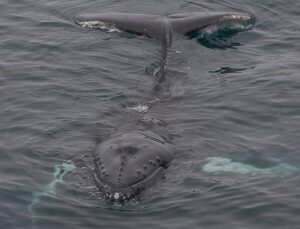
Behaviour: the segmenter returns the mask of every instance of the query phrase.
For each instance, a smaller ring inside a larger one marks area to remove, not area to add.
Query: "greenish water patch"
[[[50,197],[55,198],[56,192],[56,185],[59,183],[64,183],[63,178],[67,173],[72,171],[76,168],[72,161],[64,161],[63,163],[59,165],[55,165],[55,169],[52,175],[52,179],[45,187],[41,192],[34,192],[32,196],[32,201],[28,207],[28,209],[31,215],[32,223],[35,224],[35,220],[36,216],[34,212],[34,206],[38,204],[40,201],[41,197],[46,196]]]
[[[281,177],[286,177],[294,175],[299,171],[298,168],[295,167],[291,165],[285,163],[281,163],[275,166],[273,166],[265,168],[259,168],[249,164],[245,164],[241,162],[235,162],[228,158],[218,157],[211,157],[207,159],[208,163],[203,166],[203,171],[207,173],[216,173],[225,172],[232,173],[247,174],[254,175],[263,174]]]

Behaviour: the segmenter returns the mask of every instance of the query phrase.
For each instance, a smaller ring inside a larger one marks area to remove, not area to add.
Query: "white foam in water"
[[[158,72],[159,74],[160,68],[161,67],[157,67],[157,69],[156,67],[153,73],[153,76],[157,76]]]
[[[247,174],[253,175],[262,174],[283,177],[291,176],[295,174],[299,171],[298,168],[295,167],[285,163],[281,163],[275,166],[273,166],[265,168],[258,168],[252,165],[246,164],[239,162],[234,162],[230,159],[228,158],[216,157],[210,157],[206,160],[208,161],[203,167],[203,171],[207,173],[216,173],[223,172],[238,173],[246,175]]]
[[[115,200],[119,200],[121,196],[119,192],[118,194],[116,191],[116,194],[115,192],[113,196]]]
[[[149,110],[151,108],[149,106],[140,104],[140,105],[135,106],[131,107],[128,107],[129,110],[133,110],[139,112],[145,112]]]
[[[139,104],[131,106],[126,106],[126,109],[133,110],[141,113],[143,112],[147,112],[153,105],[157,104],[160,100],[157,98],[153,100],[152,100],[145,104]]]

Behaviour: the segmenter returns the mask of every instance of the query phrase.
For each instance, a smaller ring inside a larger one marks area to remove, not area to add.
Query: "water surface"
[[[299,30],[300,2],[295,0],[284,1],[280,0],[265,1],[259,0],[208,1],[156,0],[142,1],[132,0],[124,1],[84,0],[68,1],[64,0],[38,1],[1,0],[0,45],[0,222],[1,228],[132,228],[241,228],[245,229],[288,228],[299,228],[300,202],[299,175],[280,177],[263,174],[251,175],[228,173],[207,174],[202,169],[208,157],[224,157],[262,168],[285,162],[300,169],[300,61]],[[182,12],[201,11],[232,11],[232,7],[250,11],[257,16],[257,25],[253,30],[239,34],[219,44],[205,45],[202,41],[184,39],[176,44],[177,54],[177,70],[181,70],[182,74],[175,74],[170,81],[170,95],[152,107],[145,115],[164,121],[166,130],[178,150],[174,159],[165,174],[166,178],[145,192],[138,201],[125,205],[107,203],[96,188],[92,178],[93,150],[97,143],[116,132],[139,126],[144,114],[128,107],[137,104],[144,104],[156,98],[153,88],[153,68],[161,56],[161,47],[153,40],[128,34],[112,33],[78,27],[73,21],[74,15],[110,11],[147,13],[165,15]],[[64,183],[56,183],[56,195],[42,195],[30,213],[28,208],[32,202],[33,193],[43,192],[52,179],[56,166],[61,166],[64,161],[73,161],[77,168],[63,177]]]

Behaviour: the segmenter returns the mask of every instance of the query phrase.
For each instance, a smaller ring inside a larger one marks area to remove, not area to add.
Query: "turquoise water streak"
[[[44,189],[40,192],[34,192],[33,195],[31,204],[27,207],[31,215],[32,219],[32,223],[35,224],[35,218],[36,216],[34,210],[35,205],[39,204],[41,197],[46,196],[53,198],[56,198],[56,185],[59,183],[64,183],[63,178],[65,174],[72,171],[76,168],[72,161],[65,161],[60,165],[56,165],[55,168],[53,175],[52,173],[52,178],[51,182],[46,185]]]
[[[84,229],[114,228],[127,229],[179,229],[184,228],[199,229],[298,229],[300,224],[300,140],[300,32],[300,1],[296,0],[212,0],[175,0],[155,1],[127,0],[121,1],[99,0],[39,0],[2,0],[0,10],[0,188],[0,228],[11,229]],[[176,156],[166,171],[165,178],[142,194],[134,203],[114,204],[105,200],[95,185],[93,178],[93,151],[97,144],[115,134],[138,129],[149,129],[164,137],[171,139],[176,149]],[[165,97],[158,100],[153,88],[154,76],[162,56],[160,45],[155,40],[126,33],[110,32],[80,27],[73,22],[74,15],[114,11],[167,15],[194,11],[209,12],[233,12],[235,7],[253,13],[256,17],[256,25],[252,30],[226,36],[226,27],[220,34],[213,27],[187,38],[175,42],[168,63],[167,83],[169,87]]]
[[[247,174],[252,175],[252,176],[261,174],[264,175],[269,175],[282,177],[286,177],[295,175],[299,170],[295,167],[285,163],[281,163],[277,165],[265,168],[259,168],[252,165],[247,164],[239,162],[235,162],[230,159],[226,158],[218,157],[211,157],[207,159],[208,161],[203,167],[203,171],[207,172],[208,173],[223,173],[221,172],[234,173]]]

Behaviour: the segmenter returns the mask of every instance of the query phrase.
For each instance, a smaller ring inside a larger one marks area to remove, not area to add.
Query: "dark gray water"
[[[0,228],[81,228],[241,228],[245,229],[272,228],[298,228],[300,221],[300,173],[288,177],[259,174],[216,173],[207,175],[202,169],[208,157],[225,157],[261,168],[285,163],[300,169],[300,45],[300,2],[296,0],[195,1],[171,0],[128,1],[78,0],[74,1],[60,0],[41,1],[25,0],[0,0],[0,158]],[[257,25],[253,30],[239,34],[219,44],[207,44],[195,39],[178,42],[177,68],[183,72],[170,80],[170,95],[151,108],[146,115],[163,121],[167,132],[177,149],[177,154],[165,174],[166,178],[142,194],[140,201],[132,201],[126,205],[114,204],[105,201],[95,186],[92,176],[93,160],[92,152],[96,144],[106,137],[130,126],[140,126],[140,121],[145,114],[128,108],[136,104],[144,104],[154,99],[152,67],[161,59],[160,46],[153,40],[128,34],[112,33],[82,28],[74,24],[73,17],[78,14],[113,11],[147,13],[164,15],[181,12],[202,11],[232,11],[230,7],[240,8],[254,13],[257,18]],[[63,176],[63,181],[51,186],[56,167],[60,168],[66,160],[73,161],[77,168]],[[55,194],[48,189],[55,186]]]

